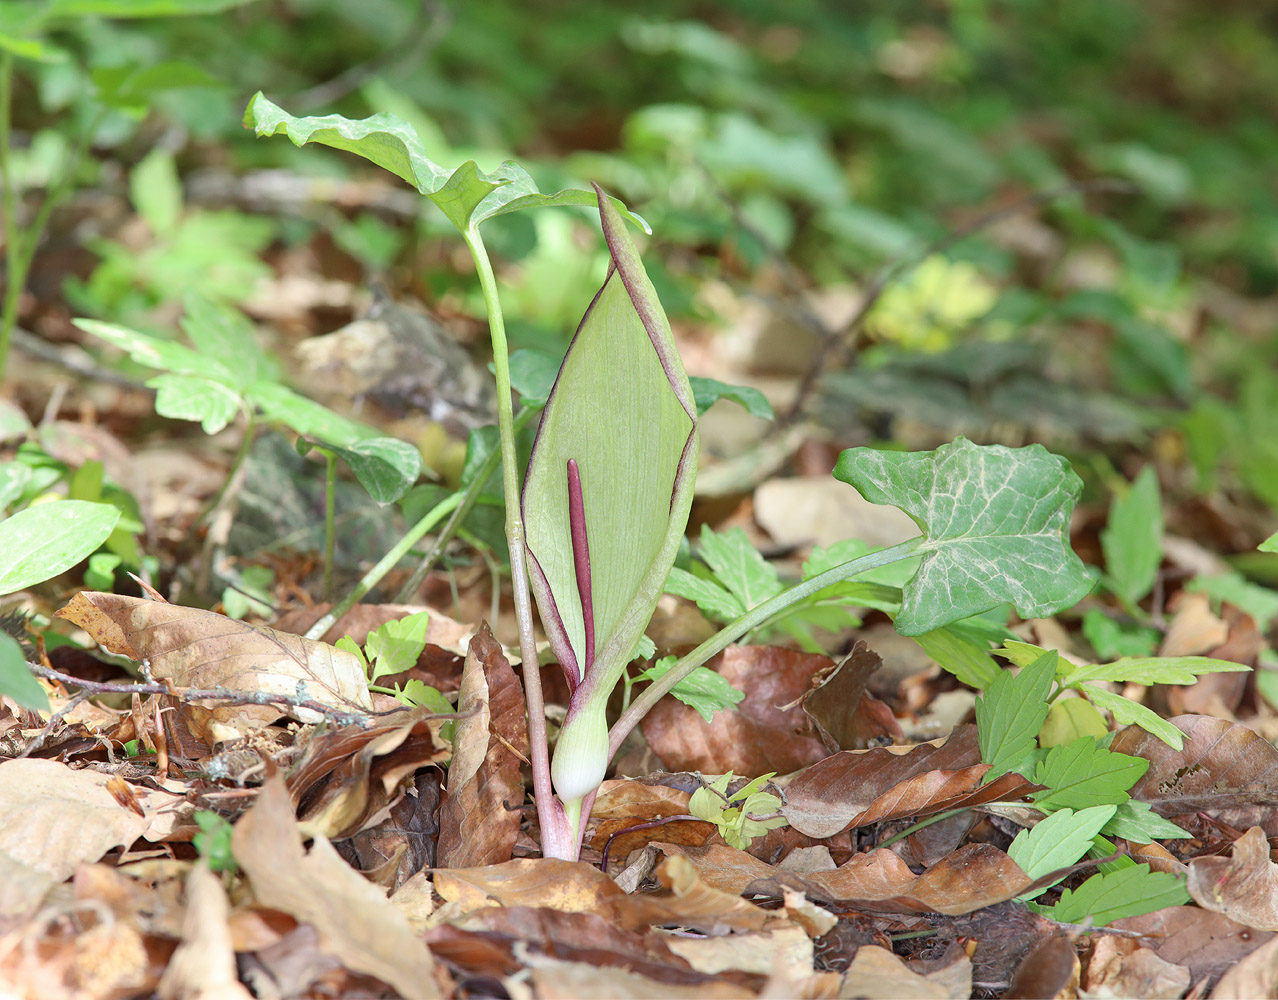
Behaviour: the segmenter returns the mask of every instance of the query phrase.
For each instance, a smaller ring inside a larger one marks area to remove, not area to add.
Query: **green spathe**
[[[560,747],[599,742],[577,739],[576,725],[596,730],[598,709],[618,680],[653,612],[686,526],[694,486],[697,445],[696,407],[663,311],[619,214],[601,192],[598,200],[605,238],[613,260],[609,275],[589,309],[566,356],[545,410],[529,464],[522,497],[531,581],[545,631],[574,691]],[[562,798],[575,799],[590,782],[569,776],[557,750],[555,779]],[[604,739],[597,767],[574,752],[571,770],[601,776],[608,749]],[[570,498],[568,463],[573,462],[580,475],[580,504]]]

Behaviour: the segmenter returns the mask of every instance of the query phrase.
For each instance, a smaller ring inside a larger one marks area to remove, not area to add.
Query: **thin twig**
[[[656,828],[672,822],[681,821],[708,822],[700,818],[689,814],[675,814],[663,818],[634,825],[617,830],[608,837],[603,848],[601,858],[601,871],[607,875],[610,850],[613,842],[616,838],[624,834],[634,833]]]

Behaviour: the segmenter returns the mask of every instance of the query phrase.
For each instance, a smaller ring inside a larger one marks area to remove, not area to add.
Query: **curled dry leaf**
[[[780,926],[765,932],[699,937],[672,937],[668,945],[673,952],[686,960],[696,970],[711,976],[732,970],[766,976],[780,970],[793,974],[808,975],[813,968],[814,954],[812,940],[801,928],[794,926]]]
[[[221,883],[203,861],[192,868],[186,882],[186,910],[181,933],[181,941],[160,980],[156,991],[162,1000],[250,1000],[251,995],[238,979],[235,954],[227,921],[230,907]]]
[[[1081,969],[1073,942],[1066,934],[1056,933],[1039,942],[1025,957],[1017,968],[1006,992],[1007,996],[1021,998],[1051,998],[1076,996]]]
[[[1278,802],[1278,749],[1243,725],[1207,716],[1188,715],[1173,718],[1169,721],[1185,735],[1184,746],[1179,752],[1139,727],[1129,726],[1118,733],[1110,747],[1112,751],[1146,758],[1151,762],[1147,771],[1130,791],[1133,798],[1148,802],[1154,810],[1165,816],[1176,816],[1200,810],[1211,810]]]
[[[307,699],[344,711],[368,711],[372,706],[362,665],[352,654],[288,633],[240,622],[208,611],[106,593],[82,592],[56,614],[83,628],[96,641],[111,652],[139,661],[149,661],[151,673],[157,680],[171,679],[177,686],[204,689],[218,688],[236,692],[263,692]],[[236,735],[239,728],[266,725],[288,712],[304,722],[317,723],[323,716],[312,710],[248,705],[215,707],[211,712],[207,731],[213,742]]]
[[[831,837],[850,828],[895,818],[929,815],[946,810],[1019,797],[1037,787],[1011,772],[984,786],[980,782],[990,765],[981,763],[975,726],[959,726],[948,738],[909,748],[879,748],[863,751],[842,751],[806,768],[789,782],[782,812],[794,829],[817,839]]]
[[[774,647],[730,647],[708,665],[746,695],[733,711],[717,711],[709,724],[694,710],[667,696],[641,722],[644,738],[670,771],[732,772],[750,778],[768,772],[789,773],[823,758],[827,751],[799,703],[818,671],[832,667],[831,658]]]
[[[458,707],[461,717],[456,723],[453,761],[449,769],[446,800],[441,810],[437,862],[439,867],[473,867],[509,861],[519,832],[524,791],[521,775],[521,754],[526,760],[528,745],[523,688],[491,632],[485,624],[470,642]]]
[[[887,705],[867,693],[869,678],[882,664],[882,658],[868,647],[864,640],[858,640],[851,652],[828,672],[814,677],[814,688],[807,693],[802,703],[805,712],[813,722],[820,738],[829,752],[866,748],[874,739],[886,736],[901,738],[903,733]]]
[[[855,997],[867,1000],[894,1000],[908,996],[914,1000],[961,1000],[946,984],[920,974],[912,969],[903,959],[886,949],[872,945],[860,947],[848,968],[839,992],[839,997]],[[960,997],[970,996],[970,990]]]
[[[1095,939],[1086,974],[1087,996],[1098,998],[1142,997],[1151,1000],[1176,1000],[1184,995],[1191,983],[1189,968],[1163,960],[1152,948],[1142,947],[1138,940],[1110,935],[1099,935]]]
[[[315,838],[310,854],[305,853],[284,780],[276,775],[266,781],[253,806],[233,828],[232,853],[247,876],[258,904],[288,913],[302,923],[314,925],[322,949],[353,971],[376,977],[394,987],[402,996],[427,998],[444,996],[431,955],[404,914],[376,887],[342,861],[325,838]]]
[[[1268,840],[1263,829],[1258,826],[1251,828],[1233,844],[1232,857],[1199,857],[1190,861],[1187,888],[1192,898],[1204,909],[1221,913],[1243,924],[1263,931],[1278,931],[1278,864],[1271,862]]]
[[[423,709],[396,715],[368,730],[349,727],[327,731],[309,741],[287,782],[307,835],[339,839],[353,836],[372,823],[410,783],[416,769],[447,758],[451,751],[437,733],[442,722]]]
[[[684,855],[707,885],[729,893],[756,892],[779,895],[787,888],[801,891],[812,898],[830,902],[858,904],[864,908],[892,912],[930,912],[959,915],[1017,897],[1032,883],[1029,877],[1004,853],[986,844],[967,844],[918,876],[893,852],[883,849],[857,855],[834,871],[799,874],[766,864],[743,851],[721,845],[691,849],[660,843],[654,845],[669,855]]]

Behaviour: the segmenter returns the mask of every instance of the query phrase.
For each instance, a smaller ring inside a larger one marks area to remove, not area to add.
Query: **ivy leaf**
[[[752,416],[762,419],[771,420],[775,418],[773,408],[761,391],[752,387],[734,385],[707,377],[690,376],[689,380],[692,387],[698,413],[703,414],[713,405],[721,399],[727,399],[740,405]]]
[[[1151,591],[1162,556],[1163,522],[1158,480],[1154,467],[1146,465],[1125,495],[1115,498],[1111,505],[1106,528],[1101,534],[1101,543],[1110,584],[1116,595],[1132,606]]]
[[[1033,777],[1034,783],[1047,786],[1044,790],[1032,794],[1031,798],[1040,809],[1078,808],[1106,804],[1120,804],[1128,801],[1127,789],[1131,788],[1150,766],[1148,760],[1099,748],[1093,736],[1084,736],[1068,744],[1052,747],[1037,768]]]
[[[704,666],[696,669],[669,692],[677,699],[695,710],[709,723],[716,711],[732,708],[744,698],[744,693],[731,685],[723,676]],[[636,676],[638,680],[654,681],[665,675],[676,663],[676,656],[666,656]]]
[[[461,232],[473,229],[489,218],[530,207],[574,206],[595,207],[597,196],[586,189],[569,189],[553,194],[542,194],[526,170],[509,160],[491,173],[482,172],[472,159],[451,170],[433,162],[427,155],[418,135],[409,123],[391,114],[378,114],[362,120],[351,120],[339,115],[297,118],[289,114],[259,93],[250,100],[242,122],[259,137],[284,134],[297,146],[316,143],[354,153],[398,176],[434,202]],[[646,223],[614,199],[615,210],[648,232]]]
[[[1121,918],[1137,916],[1190,902],[1190,897],[1183,880],[1172,874],[1151,872],[1148,864],[1139,864],[1110,873],[1093,875],[1076,890],[1065,889],[1054,906],[1029,905],[1035,912],[1059,922],[1077,924],[1089,919],[1094,926],[1101,927]]]
[[[1023,618],[1047,617],[1078,602],[1092,587],[1092,578],[1068,543],[1069,518],[1083,485],[1066,461],[1038,445],[1015,449],[999,446],[978,446],[963,438],[926,453],[884,452],[862,447],[843,451],[835,467],[835,477],[854,486],[869,502],[899,506],[923,531],[920,569],[904,590],[902,611],[895,621],[901,635],[918,635],[1010,602]]]
[[[1004,669],[975,704],[981,760],[992,765],[983,780],[987,782],[1015,768],[1034,750],[1036,739],[1049,711],[1048,698],[1059,655],[1053,650],[1045,653],[1015,675]]]
[[[1032,828],[1019,832],[1006,852],[1030,878],[1036,880],[1057,870],[1073,864],[1082,858],[1092,845],[1092,840],[1115,813],[1117,806],[1110,804],[1090,807],[1077,812],[1068,808],[1061,809],[1040,821]],[[1026,899],[1039,895],[1051,886],[1042,886],[1019,898]]]

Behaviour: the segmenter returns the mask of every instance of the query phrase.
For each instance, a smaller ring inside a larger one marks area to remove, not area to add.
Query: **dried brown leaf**
[[[730,970],[766,976],[780,969],[792,975],[808,975],[812,972],[814,958],[811,938],[799,927],[782,925],[765,932],[753,932],[707,937],[672,937],[669,943],[670,951],[683,958],[697,971],[709,975],[716,975]]]
[[[171,680],[179,686],[203,689],[218,688],[236,692],[263,692],[294,697],[304,692],[304,698],[341,710],[368,711],[372,706],[363,669],[357,658],[334,647],[261,626],[254,626],[208,611],[107,593],[82,592],[56,614],[82,627],[91,637],[109,651],[140,661],[148,660],[153,677]],[[249,705],[213,707],[208,730],[213,742],[235,735],[238,727],[268,724],[286,713],[304,722],[318,723],[323,715],[310,710]]]
[[[827,753],[812,723],[798,704],[817,672],[832,665],[830,658],[776,647],[731,647],[708,665],[746,695],[733,711],[716,712],[709,724],[691,708],[669,697],[662,700],[642,721],[643,736],[669,770],[722,773],[728,770],[750,777],[769,772],[788,773],[821,759]]]
[[[843,751],[808,767],[789,782],[782,811],[789,823],[801,832],[818,839],[833,836],[852,827],[908,816],[924,816],[951,809],[1020,797],[1035,787],[1017,774],[1007,774],[984,786],[980,782],[990,765],[981,764],[975,726],[961,726],[946,739],[909,748],[879,748],[863,751]]]
[[[1167,908],[1151,913],[1115,921],[1111,926],[1118,929],[1143,935],[1142,943],[1153,950],[1165,961],[1188,968],[1194,981],[1217,976],[1234,965],[1241,959],[1274,938],[1273,933],[1256,931],[1221,914],[1187,905]]]
[[[871,945],[860,947],[847,971],[839,991],[839,998],[863,998],[867,1000],[950,1000],[954,995],[943,983],[935,982],[911,969],[904,960],[886,949]]]
[[[457,902],[461,911],[469,912],[491,905],[541,907],[567,912],[594,913],[616,921],[620,926],[634,928],[644,923],[625,907],[625,893],[609,878],[592,865],[549,858],[530,858],[509,861],[501,864],[468,868],[439,869],[434,874],[435,891],[447,902]]]
[[[491,632],[485,624],[470,642],[458,707],[461,717],[456,724],[453,761],[449,769],[447,795],[439,819],[440,829],[437,862],[438,867],[473,867],[509,861],[519,832],[524,791],[520,770],[521,756],[527,757],[528,745],[523,688]]]
[[[1188,715],[1173,718],[1169,721],[1185,735],[1184,748],[1178,751],[1138,727],[1130,726],[1117,733],[1110,750],[1149,759],[1150,767],[1129,793],[1134,797],[1147,802],[1161,815],[1176,816],[1200,810],[1213,810],[1278,802],[1278,750],[1251,730],[1239,724],[1206,716]]]
[[[157,992],[162,1000],[250,1000],[251,995],[239,981],[228,921],[230,907],[221,883],[203,861],[192,868],[186,882],[187,907],[182,929],[182,938],[159,982]]]
[[[1188,968],[1165,961],[1151,948],[1141,946],[1137,940],[1109,935],[1097,935],[1087,967],[1086,982],[1087,996],[1098,998],[1142,997],[1151,1000],[1175,1000],[1185,994],[1192,982]]]
[[[316,928],[323,949],[340,960],[349,969],[381,979],[406,997],[438,997],[443,995],[431,955],[402,912],[375,887],[343,862],[326,839],[316,838],[309,854],[305,853],[283,778],[276,776],[267,780],[251,809],[234,826],[231,850],[248,877],[258,903],[284,912]]]
[[[1278,995],[1278,940],[1271,940],[1250,953],[1222,976],[1210,995],[1211,1000],[1251,1000],[1258,997],[1270,997]]]
[[[1006,992],[1008,997],[1048,1000],[1059,997],[1076,997],[1081,969],[1073,942],[1068,936],[1059,933],[1049,936],[1038,944],[1027,954],[1018,967]]]
[[[601,786],[592,810],[586,841],[597,849],[602,849],[610,836],[628,828],[662,818],[687,813],[690,791],[637,779],[606,780]],[[642,847],[654,839],[698,846],[703,845],[714,830],[713,825],[697,821],[676,821],[656,828],[620,834],[612,843],[609,855],[623,861],[634,850]]]
[[[660,843],[654,845],[669,855],[685,855],[707,885],[731,893],[760,892],[779,896],[787,887],[824,901],[858,904],[865,908],[894,912],[932,912],[959,915],[1014,898],[1031,885],[1031,880],[1006,854],[986,844],[966,845],[918,876],[895,854],[884,849],[857,855],[834,871],[799,874],[769,865],[744,852],[722,845],[691,849]]]
[[[1243,924],[1263,931],[1278,931],[1278,864],[1271,862],[1268,840],[1262,828],[1255,826],[1233,843],[1232,857],[1198,857],[1190,861],[1187,888],[1192,898],[1204,909],[1221,913]]]
[[[755,996],[755,991],[743,991],[741,987],[728,982],[709,981],[687,986],[674,985],[623,969],[570,962],[545,961],[531,968],[531,980],[537,1000],[580,1000],[584,997],[607,997],[614,1000],[740,1000],[744,996]]]
[[[852,651],[827,674],[815,679],[816,686],[806,695],[802,703],[805,713],[812,719],[818,734],[828,751],[833,753],[843,750],[863,749],[876,739],[883,737],[901,738],[903,733],[887,705],[869,695],[867,689],[870,677],[882,664],[882,658],[868,647],[863,640],[857,640]]]

